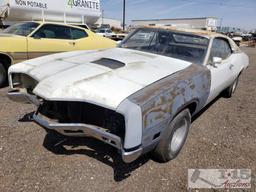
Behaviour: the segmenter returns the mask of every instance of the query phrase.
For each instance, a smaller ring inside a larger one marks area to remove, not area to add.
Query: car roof
[[[54,22],[40,21],[30,21],[36,23],[37,23],[41,25],[42,24],[50,24],[59,25],[72,27],[77,28],[84,30],[90,30],[88,29],[83,28],[85,27],[76,26],[81,24],[74,25],[76,24],[67,24],[59,22]]]
[[[214,32],[205,30],[193,29],[186,28],[182,28],[171,26],[145,26],[143,27],[139,27],[142,28],[148,28],[161,29],[173,31],[179,32],[183,32],[192,34],[202,36],[208,38],[220,37],[224,37],[227,38],[227,36]]]
[[[169,30],[173,32],[182,32],[184,33],[197,35],[203,37],[210,39],[217,38],[215,37],[223,38],[227,39],[229,41],[231,48],[232,46],[233,51],[237,52],[241,52],[240,48],[238,47],[234,41],[227,36],[222,34],[210,31],[204,30],[192,29],[180,28],[172,26],[146,26],[142,27],[138,27],[142,29],[144,28],[148,28],[159,29]]]

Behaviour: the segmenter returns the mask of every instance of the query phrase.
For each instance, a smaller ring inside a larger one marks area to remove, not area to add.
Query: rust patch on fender
[[[189,78],[194,74],[199,71],[198,67],[195,66],[197,65],[192,65],[187,68],[175,74],[169,76],[159,81],[148,86],[142,90],[129,97],[129,99],[137,104],[141,105],[146,102],[152,97],[159,93],[160,90],[158,89],[161,88],[164,92],[164,90],[168,90],[173,86],[171,85],[177,81],[184,80],[188,79],[188,81],[192,81]]]
[[[211,80],[210,72],[207,68],[197,65],[193,64],[185,69],[148,86],[143,89],[132,95],[128,98],[131,102],[135,103],[140,106],[142,110],[143,124],[143,128],[151,128],[166,120],[172,116],[185,104],[195,100],[197,102],[198,108],[202,108],[206,102],[208,98],[210,90]]]

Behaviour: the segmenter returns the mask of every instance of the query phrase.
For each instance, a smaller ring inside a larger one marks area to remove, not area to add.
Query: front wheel
[[[191,124],[191,115],[188,109],[186,109],[179,113],[170,123],[168,127],[164,132],[162,137],[158,145],[153,153],[153,157],[157,160],[161,162],[167,162],[175,158],[180,152],[182,148],[185,143]]]
[[[5,85],[7,78],[7,73],[5,69],[5,68],[1,62],[0,63],[0,87],[3,87]]]

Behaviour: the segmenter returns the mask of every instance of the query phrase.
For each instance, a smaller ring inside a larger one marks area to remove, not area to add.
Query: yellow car
[[[69,51],[78,50],[87,50],[100,49],[111,48],[116,47],[116,42],[106,38],[100,36],[85,28],[79,27],[72,25],[61,24],[57,23],[43,22],[26,22],[24,23],[16,24],[4,30],[0,33],[0,86],[4,85],[7,79],[7,71],[10,65],[26,60],[50,54]]]

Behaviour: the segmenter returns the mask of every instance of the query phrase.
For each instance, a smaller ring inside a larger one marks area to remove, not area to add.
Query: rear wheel
[[[237,77],[235,81],[224,91],[224,96],[228,98],[231,98],[235,92],[237,88],[239,80],[239,77]]]
[[[0,87],[2,87],[6,84],[7,78],[7,73],[5,68],[3,64],[0,62]]]
[[[153,157],[157,160],[161,162],[167,162],[175,158],[180,152],[182,148],[185,143],[191,124],[191,115],[188,109],[186,109],[179,113],[171,122],[168,127],[163,134],[163,136],[158,145],[153,153]]]

